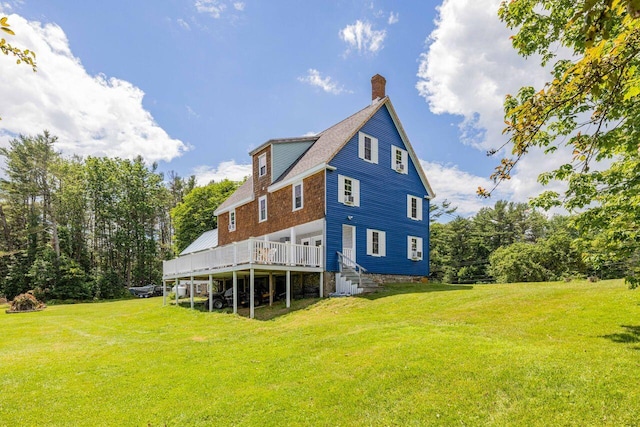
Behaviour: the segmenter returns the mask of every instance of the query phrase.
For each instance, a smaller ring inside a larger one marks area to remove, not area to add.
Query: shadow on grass
[[[383,288],[374,293],[361,295],[359,297],[367,299],[374,300],[386,297],[403,294],[440,292],[462,290],[473,290],[473,285],[454,285],[435,283],[394,283],[382,285]]]
[[[621,325],[621,327],[625,329],[625,332],[606,335],[601,337],[611,340],[612,342],[625,344],[628,343],[640,343],[640,326]],[[635,346],[634,349],[636,350],[640,350],[640,346]]]
[[[354,297],[372,300],[403,294],[411,294],[463,290],[472,290],[474,286],[468,285],[453,285],[430,283],[395,283],[383,285],[377,292],[370,294],[358,295]],[[272,306],[263,305],[254,308],[254,320],[268,321],[287,314],[308,308],[323,300],[320,298],[291,299],[291,305],[288,309],[284,301],[275,301]],[[205,299],[196,299],[194,302],[194,310],[205,312],[209,311],[205,307]],[[247,307],[238,307],[238,315],[245,317],[249,317],[250,309]],[[190,308],[190,299],[180,299],[178,306],[186,309]],[[232,307],[225,307],[219,310],[214,309],[211,313],[232,313]],[[175,305],[175,301],[169,303]]]
[[[306,298],[304,299],[291,300],[291,305],[287,309],[285,301],[275,301],[272,306],[266,305],[261,305],[254,308],[254,320],[267,321],[272,320],[280,316],[297,311],[306,309],[320,301],[320,298]],[[205,300],[196,300],[194,303],[194,310],[208,312],[205,308]],[[244,317],[249,317],[251,310],[247,307],[238,307],[238,315]],[[233,312],[232,307],[225,307],[219,310],[213,309],[211,313],[224,313],[228,314]],[[190,309],[190,300],[179,300],[179,307]]]

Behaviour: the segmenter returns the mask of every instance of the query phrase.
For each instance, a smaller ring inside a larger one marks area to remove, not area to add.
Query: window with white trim
[[[267,172],[267,168],[266,153],[261,155],[260,155],[258,159],[259,167],[259,177],[265,176]]]
[[[407,241],[407,258],[414,261],[418,261],[423,259],[423,239],[420,237],[412,236],[408,236]]]
[[[407,217],[418,221],[422,220],[422,199],[411,195],[407,195]]]
[[[262,222],[267,220],[267,196],[265,195],[266,196],[262,196],[258,199],[259,213],[259,222]]]
[[[386,233],[383,231],[371,229],[367,229],[367,255],[382,257],[386,256]]]
[[[359,180],[348,177],[342,175],[338,175],[338,200],[339,202],[349,206],[360,206],[360,184]]]
[[[303,183],[301,182],[292,186],[292,203],[293,209],[291,210],[295,211],[299,210],[303,208]]]
[[[236,214],[235,210],[233,210],[229,212],[229,219],[228,230],[231,231],[235,231],[236,229]]]
[[[407,151],[403,149],[393,145],[391,147],[391,168],[395,170],[396,172],[404,174],[408,174],[408,155]]]
[[[371,163],[378,164],[378,139],[366,134],[362,132],[359,132],[359,140],[358,138],[359,145],[358,154],[359,158]]]

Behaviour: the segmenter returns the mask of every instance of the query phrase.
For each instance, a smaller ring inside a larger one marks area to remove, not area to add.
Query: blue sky
[[[387,78],[387,91],[440,202],[446,198],[458,206],[460,214],[469,215],[488,203],[475,197],[475,188],[489,185],[487,178],[499,159],[486,157],[485,151],[503,144],[502,99],[527,83],[539,86],[547,77],[535,58],[525,61],[510,48],[509,32],[495,16],[500,0],[388,1],[242,1],[208,0],[124,1],[0,0],[0,13],[7,15],[16,35],[7,41],[37,51],[39,71],[35,74],[6,57],[0,58],[0,146],[19,133],[36,134],[46,128],[60,138],[58,149],[67,154],[117,156],[127,158],[140,154],[149,162],[157,161],[162,172],[175,171],[182,176],[196,175],[200,183],[225,177],[239,179],[248,173],[249,151],[271,138],[290,137],[320,132],[370,103],[370,77],[377,73]],[[517,169],[513,180],[501,187],[497,196],[520,202],[541,190],[534,177],[552,161],[535,152]]]

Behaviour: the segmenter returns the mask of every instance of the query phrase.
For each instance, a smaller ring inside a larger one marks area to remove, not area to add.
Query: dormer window
[[[377,138],[375,138],[360,131],[359,136],[359,145],[358,154],[359,158],[371,163],[378,164],[378,142]]]
[[[397,172],[403,174],[408,174],[408,158],[407,151],[401,148],[392,145],[391,156],[391,168]]]
[[[266,153],[261,155],[260,155],[258,159],[259,167],[259,177],[264,177],[267,173],[267,166]]]

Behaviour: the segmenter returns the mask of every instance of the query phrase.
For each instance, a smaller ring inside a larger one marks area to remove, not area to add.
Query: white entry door
[[[355,268],[356,258],[356,242],[355,238],[356,234],[356,230],[355,226],[343,225],[342,228],[342,246],[343,244],[342,252],[345,258],[345,264]]]

